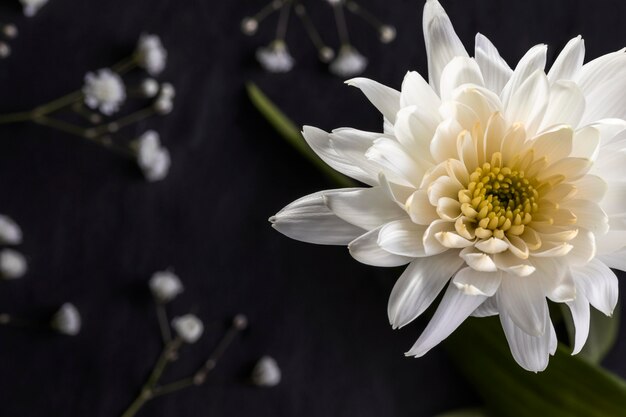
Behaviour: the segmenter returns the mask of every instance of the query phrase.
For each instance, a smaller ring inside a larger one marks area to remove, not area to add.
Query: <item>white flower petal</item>
[[[291,203],[269,219],[275,229],[293,239],[311,243],[333,245],[345,245],[362,234],[364,230],[345,221],[336,216],[326,205],[324,195],[334,191],[345,192],[345,190],[331,190],[319,192],[303,197]]]
[[[475,38],[475,58],[481,70],[486,87],[498,94],[499,94],[510,78],[513,72],[504,59],[500,55],[495,46],[483,35],[478,33]]]
[[[441,104],[440,98],[423,78],[420,74],[414,71],[408,71],[402,83],[400,98],[400,106],[405,107],[414,105],[419,109],[426,125],[432,129],[436,128],[441,120],[438,110]]]
[[[429,76],[429,82],[435,92],[439,92],[441,74],[445,66],[455,57],[459,56],[464,57],[468,57],[467,51],[456,34],[449,18],[438,0],[427,0],[424,8],[423,19],[423,28],[428,62]]]
[[[433,158],[437,162],[442,162],[451,158],[458,158],[458,153],[456,147],[457,139],[463,128],[455,118],[448,118],[441,123],[437,128],[430,144],[430,152]]]
[[[398,255],[409,257],[421,257],[426,256],[422,240],[426,227],[415,224],[410,219],[400,220],[391,222],[383,226],[380,231],[377,242],[380,247],[389,252]]]
[[[598,235],[602,235],[608,232],[609,228],[607,215],[598,204],[587,200],[574,199],[562,202],[562,208],[570,210],[576,215],[576,225],[580,227],[588,230]]]
[[[582,290],[584,295],[594,307],[606,315],[611,316],[618,299],[618,281],[614,272],[600,260],[595,259],[584,266],[571,268],[571,273],[578,289]]]
[[[346,84],[359,88],[370,101],[383,115],[387,119],[392,123],[395,123],[396,115],[400,108],[400,92],[377,82],[366,78],[356,78],[346,81]]]
[[[527,132],[531,135],[536,132],[541,122],[546,110],[548,104],[550,88],[546,75],[541,70],[537,70],[524,81],[511,95],[510,101],[506,104],[505,117],[510,123],[514,123],[518,122],[523,124]]]
[[[582,292],[579,292],[574,300],[566,303],[572,313],[572,317],[575,327],[574,349],[573,350],[572,355],[577,354],[581,351],[588,337],[590,324],[590,309],[588,301]]]
[[[464,259],[468,266],[478,271],[487,272],[493,272],[497,271],[497,267],[492,257],[484,253],[480,252],[475,252],[473,248],[467,248],[462,250],[460,256]]]
[[[374,141],[374,144],[366,151],[366,157],[380,166],[385,174],[390,180],[406,186],[419,186],[426,171],[429,167],[421,164],[413,158],[401,144],[392,139],[385,138],[381,138]]]
[[[494,316],[499,314],[499,312],[495,296],[487,298],[470,316],[477,317],[489,317]]]
[[[584,158],[594,160],[597,158],[600,147],[600,142],[601,138],[600,131],[594,127],[589,126],[577,130],[574,134],[573,138],[572,149],[570,156]]]
[[[438,215],[435,206],[432,205],[429,200],[428,194],[425,190],[421,189],[414,192],[409,198],[406,203],[407,211],[413,222],[424,225],[429,225],[434,221],[438,219]]]
[[[467,267],[460,270],[455,276],[452,281],[455,286],[466,294],[469,295],[482,295],[490,297],[494,295],[498,289],[502,281],[502,276],[501,272],[480,272],[468,267]]]
[[[373,188],[350,189],[325,194],[326,206],[340,218],[354,225],[367,230],[371,230],[391,221],[407,218],[406,212],[400,208],[396,202],[388,198],[386,191],[381,187],[371,187]]]
[[[405,355],[410,356],[421,357],[446,338],[473,312],[485,301],[487,297],[483,295],[469,295],[459,289],[454,285],[449,285],[437,309],[429,323],[419,338],[410,350]]]
[[[528,259],[521,259],[513,254],[510,250],[506,252],[499,253],[494,256],[494,260],[499,270],[504,271],[516,276],[523,277],[529,276],[537,270]]]
[[[531,336],[518,327],[507,313],[501,310],[500,313],[500,320],[506,337],[513,356],[517,363],[526,370],[534,372],[544,371],[548,364],[552,345],[552,330],[548,329],[539,336]],[[553,327],[548,317],[542,325],[544,327]]]
[[[458,56],[455,57],[445,66],[441,75],[440,86],[440,95],[443,100],[449,100],[452,96],[454,91],[459,87],[466,84],[475,84],[473,85],[484,86],[484,81],[479,66],[473,58]]]
[[[416,318],[426,310],[441,291],[463,262],[456,251],[451,250],[436,256],[415,259],[407,268],[396,283],[389,298],[388,311],[389,320],[394,329],[405,326]]]
[[[577,127],[584,113],[586,103],[585,98],[580,89],[573,81],[560,80],[550,86],[549,101],[542,121],[539,128],[539,132],[553,125],[560,124],[570,125],[573,129]]]
[[[517,65],[511,77],[503,89],[501,95],[500,95],[505,108],[509,106],[509,102],[511,98],[519,89],[522,84],[534,73],[538,70],[544,71],[546,61],[547,45],[536,45],[529,50],[521,59]]]
[[[424,120],[421,110],[416,106],[409,106],[403,108],[398,112],[394,129],[394,133],[396,138],[406,149],[409,154],[416,160],[427,160],[430,153],[430,142],[435,131],[436,126],[430,126],[429,120]]]
[[[626,271],[626,250],[620,250],[622,251],[615,252],[611,254],[598,256],[598,259],[611,268],[616,269],[623,271]]]
[[[353,258],[360,262],[368,265],[386,267],[391,267],[404,265],[411,262],[412,258],[393,254],[381,248],[378,244],[378,240],[380,228],[378,228],[366,233],[349,243],[348,248],[350,253]]]
[[[525,278],[520,277],[508,274],[503,274],[503,279],[499,290],[497,294],[498,298],[498,304],[502,313],[503,309],[508,314],[518,327],[531,336],[541,336],[546,330],[545,325],[548,314],[548,307],[540,280],[533,275]]]
[[[577,36],[569,41],[555,60],[555,61],[547,75],[551,83],[553,83],[559,80],[571,80],[576,76],[582,67],[585,53],[585,48],[584,41],[581,36]]]
[[[500,239],[493,237],[479,242],[474,246],[479,250],[488,254],[494,254],[506,251],[509,247],[508,243]]]

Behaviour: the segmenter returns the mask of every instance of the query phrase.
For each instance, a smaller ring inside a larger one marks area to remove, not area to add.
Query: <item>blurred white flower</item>
[[[27,263],[25,257],[20,253],[11,249],[4,249],[0,251],[0,275],[6,279],[15,279],[20,278],[27,272]]]
[[[199,318],[192,314],[188,314],[183,316],[174,318],[172,321],[172,326],[178,335],[184,342],[189,343],[195,343],[201,336],[203,332],[204,328],[203,324]]]
[[[365,70],[368,62],[366,58],[358,52],[355,48],[350,45],[343,45],[340,49],[338,54],[334,61],[330,64],[329,69],[335,75],[342,77],[348,77],[360,74]]]
[[[30,17],[34,16],[40,8],[44,6],[49,0],[20,0],[23,7],[23,12],[25,16]]]
[[[51,325],[58,333],[74,336],[80,333],[82,322],[80,314],[77,308],[71,303],[64,303],[52,318]]]
[[[253,369],[251,377],[252,382],[257,386],[272,387],[278,385],[281,380],[281,371],[275,359],[269,356],[264,356],[258,361]]]
[[[16,245],[22,243],[22,233],[21,229],[17,223],[9,217],[4,215],[0,215],[0,244],[5,244]]]
[[[175,96],[175,90],[174,86],[170,83],[162,83],[159,94],[154,104],[155,111],[160,114],[164,115],[168,114],[172,111],[173,107],[173,100]]]
[[[137,140],[137,162],[145,177],[149,181],[156,181],[164,179],[168,174],[171,163],[170,155],[168,150],[161,146],[159,134],[152,130],[148,130]]]
[[[138,65],[146,70],[151,75],[158,75],[163,71],[166,65],[167,57],[167,52],[163,46],[160,38],[157,35],[143,34],[140,37],[137,47],[137,59]]]
[[[265,70],[276,73],[282,73],[290,71],[294,65],[294,59],[290,54],[284,41],[278,40],[274,40],[269,46],[260,48],[257,50],[256,55],[258,61]]]
[[[611,268],[626,270],[626,56],[625,49],[599,57],[584,65],[584,41],[579,37],[570,40],[546,74],[547,46],[533,46],[512,70],[485,36],[476,35],[475,58],[470,58],[438,0],[426,0],[423,25],[428,61],[430,85],[417,72],[408,72],[399,91],[362,77],[347,82],[360,89],[384,116],[383,134],[344,128],[328,133],[312,127],[304,127],[304,137],[315,152],[331,167],[372,187],[321,191],[295,201],[270,219],[277,230],[295,239],[320,244],[347,245],[353,258],[366,264],[389,267],[409,264],[391,291],[387,312],[393,329],[406,326],[422,314],[444,290],[443,298],[428,325],[407,355],[421,357],[452,333],[468,317],[498,315],[514,359],[525,369],[536,372],[545,369],[558,344],[546,299],[569,306],[576,329],[573,354],[579,352],[587,340],[590,322],[590,304],[606,315],[611,315],[618,299],[618,280]]]
[[[168,302],[175,298],[178,294],[182,293],[184,289],[182,284],[177,275],[170,271],[161,271],[154,273],[149,282],[150,289],[156,299],[162,303]]]
[[[142,81],[140,88],[142,94],[147,98],[151,98],[156,97],[159,91],[159,85],[157,81],[151,78],[147,78]]]
[[[106,115],[111,115],[119,110],[119,108],[126,98],[126,93],[124,84],[120,76],[116,73],[107,68],[103,68],[95,73],[90,72],[85,75],[85,83],[83,87],[84,99],[86,105],[93,109],[97,109],[102,113]]]

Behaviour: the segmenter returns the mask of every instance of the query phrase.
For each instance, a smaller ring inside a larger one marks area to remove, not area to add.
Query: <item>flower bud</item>
[[[281,371],[276,361],[271,356],[263,356],[257,363],[253,369],[251,377],[252,382],[257,386],[270,387],[278,385],[281,380]]]
[[[56,331],[62,334],[73,336],[79,334],[82,324],[81,316],[77,308],[72,303],[64,303],[61,307],[54,315],[51,324]]]
[[[160,302],[165,303],[170,301],[173,299],[184,290],[183,286],[179,278],[172,271],[161,271],[153,274],[149,282],[150,289],[154,297]]]
[[[16,245],[22,243],[22,232],[20,228],[15,221],[8,217],[9,216],[0,215],[0,243],[3,244]]]
[[[0,275],[6,279],[15,279],[20,278],[27,272],[27,264],[26,260],[22,254],[12,249],[5,249],[0,252]]]
[[[177,334],[184,342],[189,343],[195,343],[201,336],[203,332],[204,328],[203,324],[199,318],[192,314],[188,314],[183,316],[174,318],[172,321],[172,326]]]

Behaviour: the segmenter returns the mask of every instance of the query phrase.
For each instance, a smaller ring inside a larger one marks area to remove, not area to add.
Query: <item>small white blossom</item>
[[[138,65],[146,70],[151,75],[158,75],[164,70],[167,60],[167,53],[158,35],[142,34],[139,40],[136,53]]]
[[[12,249],[5,249],[0,252],[0,275],[6,279],[15,279],[20,278],[27,272],[27,264],[26,260],[22,254]]]
[[[271,387],[278,385],[281,380],[281,371],[276,361],[271,356],[264,356],[256,364],[252,372],[251,379],[254,384],[258,386]]]
[[[330,64],[329,69],[335,75],[342,77],[348,77],[360,74],[366,69],[368,60],[353,47],[349,45],[343,45],[340,49],[336,59]]]
[[[0,215],[0,243],[5,244],[16,245],[22,243],[22,232],[19,226],[16,222],[7,216],[3,215]]]
[[[80,314],[77,308],[71,303],[64,303],[53,317],[51,324],[56,331],[62,334],[73,336],[77,335],[81,331],[82,322]]]
[[[157,81],[151,78],[147,78],[142,81],[141,86],[140,88],[141,92],[145,97],[150,98],[156,97],[159,91],[159,85]]]
[[[176,95],[175,88],[171,83],[167,82],[166,82],[161,85],[160,97],[163,98],[173,99]]]
[[[111,115],[119,110],[119,108],[126,98],[125,86],[120,76],[116,73],[107,68],[104,68],[95,73],[90,72],[85,75],[85,83],[83,87],[83,92],[85,96],[85,104],[92,109],[97,109],[102,113],[106,115]]]
[[[328,3],[334,6],[337,5],[342,4],[344,0],[326,0]]]
[[[156,112],[162,115],[168,114],[172,111],[173,107],[173,100],[175,96],[175,90],[174,86],[170,83],[163,83],[160,90],[159,95],[156,100],[154,104],[154,108]]]
[[[282,73],[290,71],[294,65],[294,59],[290,54],[285,43],[279,40],[274,40],[269,46],[258,49],[256,53],[257,59],[262,67],[269,72]]]
[[[257,19],[249,17],[247,17],[242,20],[241,25],[241,29],[243,33],[247,35],[251,35],[255,34],[258,28],[259,23]]]
[[[11,49],[8,43],[1,41],[0,42],[0,58],[4,59],[5,58],[9,57],[11,54]]]
[[[30,17],[34,16],[38,11],[42,7],[49,1],[47,0],[20,0],[23,7],[23,12],[25,16]]]
[[[137,162],[145,177],[149,181],[156,181],[161,180],[167,176],[171,163],[171,158],[168,150],[161,146],[160,139],[158,133],[152,130],[148,130],[138,139],[137,148]]]
[[[172,300],[179,294],[183,292],[184,288],[179,278],[172,271],[161,271],[153,274],[149,282],[149,286],[152,293],[157,300],[164,303]]]
[[[178,335],[184,342],[189,343],[195,343],[201,336],[203,332],[204,328],[203,324],[199,318],[192,314],[188,314],[183,316],[174,318],[172,321],[172,326]]]

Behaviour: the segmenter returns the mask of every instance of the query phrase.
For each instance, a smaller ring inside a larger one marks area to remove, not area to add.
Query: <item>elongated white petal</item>
[[[588,230],[598,235],[602,235],[609,231],[608,222],[608,218],[606,214],[598,204],[591,201],[585,200],[573,199],[562,203],[562,207],[571,210],[576,216],[576,224],[580,227]]]
[[[421,357],[451,334],[476,308],[484,302],[487,297],[483,295],[469,295],[463,291],[458,289],[455,285],[449,285],[437,309],[429,323],[419,338],[410,350],[405,355],[410,356]]]
[[[608,181],[606,194],[600,204],[601,208],[609,215],[620,214],[626,213],[626,181]]]
[[[366,157],[380,166],[387,178],[406,186],[413,186],[417,187],[420,183],[424,174],[429,167],[422,165],[415,160],[400,143],[392,139],[385,138],[381,138],[376,140],[372,146],[366,153]]]
[[[511,317],[504,311],[500,309],[500,320],[506,337],[513,356],[517,363],[525,369],[532,372],[539,372],[545,370],[548,364],[551,350],[552,331],[551,330],[552,325],[548,316],[542,326],[549,327],[541,336],[531,336],[515,324]]]
[[[581,88],[583,92],[586,96],[594,92],[596,88],[608,80],[616,79],[623,70],[626,62],[626,47],[625,49],[601,56],[583,65],[581,69],[574,79]]]
[[[417,106],[409,106],[403,108],[398,112],[396,122],[394,126],[394,133],[396,138],[406,149],[409,154],[416,160],[429,160],[429,154],[430,142],[435,131],[436,126],[431,126],[428,120],[425,120]]]
[[[513,123],[518,122],[523,123],[527,131],[531,134],[535,132],[539,126],[545,113],[548,104],[549,96],[549,84],[545,75],[542,70],[537,70],[524,81],[516,91],[512,93],[511,97],[505,112],[507,120]]]
[[[380,231],[378,238],[378,245],[385,250],[394,254],[409,257],[421,257],[426,256],[422,240],[423,235],[426,229],[425,226],[418,225],[408,219],[393,221],[383,226]]]
[[[600,132],[596,127],[588,126],[577,130],[573,136],[572,151],[570,156],[584,158],[592,160],[592,161],[596,159],[599,151],[601,137]]]
[[[575,327],[574,349],[573,350],[572,355],[579,353],[582,349],[588,337],[590,324],[590,310],[589,303],[581,290],[579,292],[574,300],[567,303],[572,315],[572,317]]]
[[[412,258],[398,255],[387,252],[378,245],[378,239],[380,228],[378,228],[366,233],[352,241],[348,245],[349,252],[353,258],[360,262],[368,265],[386,267],[391,267],[404,265],[411,262]]]
[[[377,177],[363,170],[362,166],[367,166],[367,164],[358,164],[359,159],[366,161],[364,154],[366,149],[373,145],[374,137],[367,138],[363,136],[363,140],[347,142],[348,141],[335,143],[331,138],[333,135],[314,127],[308,126],[304,126],[302,134],[308,144],[312,149],[323,161],[334,169],[344,174],[367,184],[372,185],[376,184]],[[352,158],[338,152],[336,144],[340,149],[351,150]]]
[[[465,84],[473,84],[479,86],[484,86],[484,81],[479,66],[473,58],[458,56],[452,59],[445,67],[441,75],[440,86],[440,95],[443,100],[447,100],[451,98],[455,90],[459,87]]]
[[[342,190],[327,190],[303,197],[290,204],[269,219],[275,229],[293,239],[311,243],[333,245],[345,245],[364,232],[364,230],[345,221],[336,216],[326,205],[324,195],[328,193],[339,192],[345,192]]]
[[[606,255],[602,255],[597,258],[609,267],[615,269],[626,271],[626,249],[621,251],[616,252]]]
[[[441,291],[445,285],[463,263],[457,251],[450,250],[439,255],[425,258],[419,258],[413,261],[397,281],[390,295],[388,307],[388,314],[390,322],[394,329],[405,326],[416,318],[426,310]]]
[[[430,144],[430,152],[433,158],[437,162],[442,162],[451,158],[459,158],[456,149],[457,138],[464,128],[457,122],[456,118],[449,118],[442,122],[437,128]]]
[[[481,252],[474,251],[474,248],[466,248],[461,251],[461,256],[470,267],[478,271],[487,272],[493,272],[497,271],[497,267],[491,256]]]
[[[544,71],[545,66],[547,49],[546,45],[537,45],[532,48],[521,58],[509,80],[503,89],[501,95],[502,101],[505,107],[508,107],[512,95],[516,93],[520,87],[532,74],[538,70]]]
[[[499,95],[510,78],[513,72],[504,59],[500,55],[495,46],[483,35],[478,33],[475,38],[475,58],[480,68],[482,74],[484,78],[485,86]]]
[[[468,55],[462,43],[456,34],[449,18],[440,3],[436,0],[427,0],[424,8],[423,19],[423,28],[428,62],[429,76],[429,83],[438,94],[442,69],[456,56],[467,57]]]
[[[571,268],[571,274],[578,288],[582,290],[585,296],[594,307],[608,316],[612,315],[614,309],[618,298],[618,281],[613,271],[598,259],[594,259],[585,266]]]
[[[504,309],[509,317],[526,333],[533,336],[541,336],[546,330],[545,325],[548,314],[548,308],[543,289],[539,282],[531,276],[530,277],[522,278],[508,274],[504,274],[500,289],[497,294],[501,313]]]
[[[493,237],[482,241],[476,244],[475,247],[481,251],[490,254],[494,254],[506,251],[509,247],[509,244],[502,240]]]
[[[401,107],[417,106],[426,122],[425,124],[431,128],[436,128],[441,119],[438,110],[441,104],[440,98],[420,74],[414,71],[411,71],[406,74],[401,87],[400,103]]]
[[[574,82],[565,80],[560,80],[550,86],[549,101],[542,121],[539,128],[539,131],[557,124],[564,124],[576,128],[579,124],[585,109],[586,102],[583,94],[579,87]]]
[[[482,295],[490,297],[495,294],[500,285],[502,280],[502,276],[501,272],[480,272],[468,267],[467,267],[460,270],[453,279],[453,284],[461,291],[468,295]]]
[[[570,80],[575,78],[582,67],[585,53],[585,48],[584,41],[581,36],[577,36],[569,41],[557,57],[548,74],[548,78],[552,84],[553,83],[559,80]]]
[[[400,92],[377,82],[366,78],[355,78],[346,81],[346,84],[359,88],[370,101],[383,115],[387,119],[393,124],[395,121],[396,115],[400,108]]]
[[[489,317],[494,316],[499,314],[499,312],[495,296],[487,298],[470,316],[477,317]]]
[[[396,202],[389,199],[385,190],[381,187],[371,187],[373,188],[350,189],[346,189],[346,191],[329,193],[325,194],[327,207],[340,218],[354,225],[367,230],[371,230],[391,221],[408,217],[406,212],[400,208]]]

